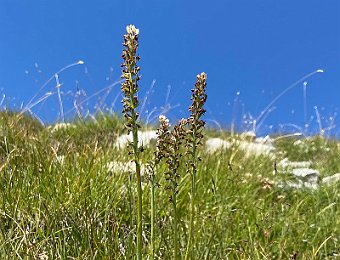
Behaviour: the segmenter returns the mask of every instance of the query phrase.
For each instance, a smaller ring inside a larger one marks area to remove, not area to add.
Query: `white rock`
[[[320,174],[318,170],[307,168],[297,168],[292,170],[292,173],[294,176],[304,178],[310,176],[319,176]]]
[[[52,133],[62,130],[69,128],[73,128],[76,126],[69,123],[57,123],[59,124],[55,124],[52,128],[51,126],[51,131]]]
[[[219,150],[224,149],[228,149],[232,147],[231,143],[220,138],[210,138],[206,141],[205,146],[206,148],[209,153],[213,153]]]
[[[278,187],[283,188],[288,187],[292,188],[299,189],[303,187],[303,182],[299,180],[297,182],[289,181],[288,181],[284,183],[280,183],[278,186]]]
[[[151,142],[152,141],[156,141],[157,137],[157,132],[153,130],[151,131],[143,131],[145,132],[139,131],[138,133],[139,147],[144,146],[149,146]],[[133,139],[132,132],[130,132],[129,135],[125,134],[118,137],[115,143],[115,147],[119,148],[123,148],[126,147],[129,142],[132,142]]]
[[[256,138],[256,133],[253,131],[247,131],[242,133],[241,134],[240,136],[242,139],[253,140]]]
[[[275,157],[274,153],[275,149],[276,148],[272,145],[260,143],[255,143],[246,141],[242,141],[234,140],[233,142],[229,142],[224,140],[220,138],[209,138],[206,142],[205,144],[206,148],[209,153],[213,153],[219,150],[224,149],[230,149],[233,145],[241,150],[245,152],[245,156],[247,157],[264,155],[272,157]]]
[[[312,183],[308,182],[304,182],[303,184],[305,188],[309,188],[315,190],[318,188],[318,184],[316,182]]]
[[[322,183],[328,185],[334,184],[340,181],[340,173],[337,173],[331,176],[324,177],[322,180]]]
[[[295,146],[304,145],[304,142],[301,140],[297,140],[292,144]]]
[[[283,169],[290,168],[309,168],[311,166],[311,162],[309,161],[292,162],[287,159],[289,158],[284,158],[284,159],[280,161],[277,165],[279,167]]]
[[[317,184],[320,173],[317,170],[308,168],[298,168],[292,170],[292,174],[296,177],[302,180],[306,183],[313,184]]]
[[[245,152],[246,157],[256,156],[265,155],[270,157],[273,158],[275,157],[274,150],[275,152],[275,147],[271,145],[265,144],[248,142],[244,141],[240,141],[242,142],[239,142],[239,148]]]
[[[278,186],[278,187],[283,188],[289,187],[290,188],[297,189],[306,188],[316,190],[318,188],[318,184],[316,183],[304,182],[301,180],[297,180],[295,181],[288,181],[284,183],[281,182]]]
[[[274,140],[275,139],[270,138],[270,136],[268,135],[264,137],[259,137],[255,139],[255,141],[256,143],[265,144],[272,146],[273,146]]]
[[[114,172],[118,171],[125,172],[132,171],[134,168],[134,166],[132,162],[122,163],[124,162],[112,161],[111,161],[106,164],[106,167],[109,172],[110,171]]]
[[[136,168],[135,165],[135,163],[131,161],[127,162],[111,161],[106,164],[106,166],[107,170],[111,172],[120,173],[134,173]],[[146,170],[146,166],[145,165],[141,165],[141,175],[143,175],[144,174]]]

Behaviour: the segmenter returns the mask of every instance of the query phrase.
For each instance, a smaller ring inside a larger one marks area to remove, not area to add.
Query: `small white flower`
[[[169,119],[164,115],[160,115],[159,118],[159,122],[162,124],[166,124],[164,125],[170,126],[169,121]]]
[[[139,33],[139,29],[138,29],[133,25],[128,25],[126,28],[127,33],[129,34],[133,34],[138,35]]]

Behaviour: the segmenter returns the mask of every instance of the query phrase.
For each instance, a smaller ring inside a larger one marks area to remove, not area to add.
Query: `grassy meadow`
[[[123,120],[115,115],[98,115],[96,120],[78,121],[67,127],[44,127],[29,116],[3,111],[0,115],[1,132],[0,147],[1,163],[0,188],[0,255],[2,259],[134,259],[136,251],[136,221],[135,198],[136,190],[135,173],[107,167],[111,161],[127,162],[131,160],[125,149],[118,149],[113,144],[117,137],[125,132]],[[198,165],[193,259],[337,259],[340,255],[340,238],[339,181],[336,185],[321,186],[316,190],[282,188],[272,184],[274,165],[274,160],[265,156],[244,157],[243,152],[236,149],[225,149],[210,155],[201,147],[198,152],[202,159]],[[316,136],[303,139],[305,150],[295,146],[296,137],[277,139],[277,159],[286,158],[293,160],[311,160],[313,167],[319,170],[323,177],[340,171],[340,146],[338,142]],[[173,219],[163,162],[155,176],[158,185],[155,190],[155,259],[173,259]],[[183,162],[178,169],[179,178],[177,199],[178,229],[178,244],[180,257],[184,257],[188,237],[190,177]],[[150,248],[150,182],[144,174],[142,182],[143,192],[143,255],[147,258]],[[143,164],[153,160],[155,145],[151,144],[143,153],[141,160]],[[228,133],[205,129],[204,136],[219,136],[226,139],[231,138]]]

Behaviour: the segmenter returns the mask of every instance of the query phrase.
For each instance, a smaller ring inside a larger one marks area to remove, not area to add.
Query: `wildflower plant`
[[[22,111],[14,112],[5,106],[0,113],[0,253],[1,259],[96,259],[160,259],[261,259],[339,259],[340,254],[339,193],[340,184],[339,163],[340,143],[338,139],[315,136],[297,139],[302,133],[278,135],[273,142],[275,158],[254,150],[255,142],[246,142],[242,136],[234,136],[228,141],[213,137],[210,147],[218,142],[221,148],[218,155],[208,153],[199,161],[200,146],[205,134],[220,137],[230,136],[230,132],[211,130],[205,131],[202,119],[204,112],[206,74],[198,75],[196,85],[192,93],[192,104],[189,118],[171,127],[166,116],[161,116],[156,146],[142,154],[137,143],[147,145],[138,129],[141,107],[138,103],[139,72],[137,51],[139,31],[133,26],[128,26],[124,40],[123,65],[124,121],[114,114],[99,113],[93,119],[46,127],[31,112],[32,107],[49,97],[49,93],[35,102],[35,96]],[[142,215],[141,204],[142,192],[140,176],[143,172],[142,159],[150,156],[149,185],[152,191],[143,193],[143,208],[147,214]],[[254,131],[262,124],[272,104],[288,91],[321,70],[315,71],[293,84],[272,101],[254,122]],[[129,146],[112,146],[112,139],[120,133],[124,124],[131,135]],[[142,231],[142,217],[150,213],[151,225],[145,220]],[[64,67],[61,71],[84,62],[80,62]],[[204,162],[204,175],[198,172]],[[188,173],[183,177],[182,168],[187,168]],[[158,189],[157,181],[166,189]],[[59,131],[61,126],[67,127],[66,131]],[[189,211],[190,216],[179,219]],[[209,152],[209,141],[204,148]],[[307,178],[310,185],[302,184]],[[265,145],[259,139],[256,144]],[[191,196],[185,196],[188,189]],[[136,174],[123,174],[131,171]],[[148,237],[151,228],[151,241]],[[272,175],[273,167],[276,175]]]
[[[189,129],[186,138],[186,143],[187,151],[186,153],[188,157],[187,166],[187,171],[191,176],[191,202],[190,213],[189,236],[186,254],[186,259],[191,259],[192,246],[194,238],[193,236],[194,232],[195,210],[196,184],[197,164],[200,159],[197,154],[197,149],[202,143],[203,134],[202,132],[206,123],[201,118],[206,111],[203,107],[205,103],[207,98],[206,89],[206,84],[207,76],[204,72],[196,76],[197,78],[194,89],[192,89],[192,105],[188,108],[191,114],[188,120]]]
[[[122,65],[122,74],[121,78],[125,79],[121,87],[124,97],[122,101],[123,105],[123,114],[126,122],[125,126],[129,133],[132,132],[133,139],[129,145],[130,149],[129,153],[133,155],[133,160],[135,164],[137,185],[137,259],[142,259],[142,194],[140,156],[141,149],[139,149],[138,140],[138,130],[140,127],[138,120],[139,115],[136,110],[139,104],[138,97],[138,82],[140,79],[139,73],[140,69],[137,63],[141,58],[137,55],[139,30],[133,25],[130,25],[126,27],[127,34],[124,35],[124,41],[123,45],[125,48],[123,51],[122,57],[124,61]]]
[[[160,126],[157,130],[157,137],[156,150],[154,153],[154,160],[148,164],[149,176],[148,176],[150,183],[151,203],[151,210],[150,214],[151,228],[150,259],[154,259],[155,255],[155,217],[156,213],[155,196],[155,188],[160,185],[156,181],[156,169],[159,164],[163,158],[167,155],[166,151],[167,151],[166,147],[169,142],[171,133],[169,128],[170,128],[169,120],[163,115],[160,115],[159,118]]]
[[[174,127],[171,132],[169,129],[170,125],[168,119],[164,116],[160,116],[160,123],[161,125],[158,131],[158,138],[156,150],[158,156],[158,160],[164,159],[166,163],[167,167],[167,171],[165,173],[165,178],[168,183],[166,189],[170,191],[169,201],[172,205],[173,229],[173,237],[174,255],[174,259],[179,259],[179,252],[178,243],[179,239],[178,228],[177,197],[178,191],[178,181],[180,177],[178,171],[180,164],[180,159],[182,155],[181,148],[186,135],[186,129],[187,119],[181,119]]]

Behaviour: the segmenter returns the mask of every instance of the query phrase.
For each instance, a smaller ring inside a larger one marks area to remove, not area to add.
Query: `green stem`
[[[137,259],[140,260],[142,259],[142,193],[141,180],[140,167],[139,162],[136,161],[136,166],[137,186],[137,194],[138,192],[137,205]]]
[[[136,168],[137,188],[137,259],[140,260],[142,259],[142,195],[141,176],[139,158],[138,137],[138,126],[136,120],[137,116],[133,108],[132,113],[132,117],[134,120],[132,132],[133,136],[133,141],[134,159]]]
[[[174,258],[175,260],[179,259],[178,256],[178,231],[177,227],[178,223],[177,214],[177,191],[176,182],[174,182],[173,185],[172,203],[173,205],[173,215],[174,219],[173,223],[174,237],[173,236],[174,242]]]
[[[196,166],[196,132],[194,128],[193,135],[193,143],[192,158],[192,162],[193,166],[191,166],[192,171],[191,174],[191,196],[190,201],[191,199],[190,208],[190,217],[189,232],[189,236],[188,240],[186,253],[185,258],[187,260],[192,258],[192,250],[194,229],[195,213],[195,206],[196,186],[196,171],[197,173]]]
[[[129,195],[129,204],[130,222],[130,227],[134,226],[133,225],[133,215],[134,217],[133,210],[133,204],[134,204],[132,196],[132,186],[131,175],[129,175],[128,191]],[[133,253],[131,253],[133,248],[133,236],[131,233],[129,236],[129,248],[127,257],[132,257]]]
[[[195,174],[192,174],[192,181],[191,190],[192,188],[191,196],[190,215],[189,234],[188,242],[187,247],[185,259],[191,259],[192,253],[193,236],[194,230],[195,211],[195,184],[196,178]]]
[[[155,228],[154,230],[155,222],[155,176],[153,172],[151,176],[150,175],[151,191],[151,250],[150,259],[152,260],[154,259],[155,249],[155,241],[154,243],[155,235]]]

